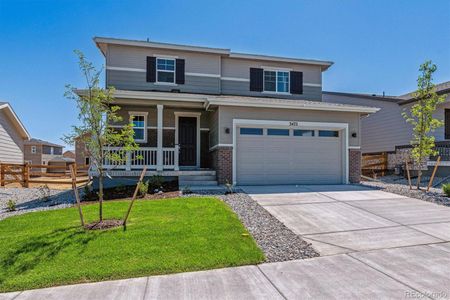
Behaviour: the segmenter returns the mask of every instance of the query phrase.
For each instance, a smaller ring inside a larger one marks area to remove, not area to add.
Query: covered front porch
[[[129,172],[142,170],[145,166],[149,172],[193,170],[209,169],[209,137],[210,123],[209,112],[204,109],[203,102],[197,101],[165,101],[150,99],[140,99],[116,98],[117,105],[121,107],[118,113],[122,118],[122,122],[113,124],[112,127],[121,128],[131,120],[134,126],[135,140],[139,146],[138,150],[129,151],[124,155],[121,147],[105,147],[104,154],[103,167],[111,171],[124,171]],[[122,160],[116,161],[108,158],[112,154],[120,154],[125,156]]]

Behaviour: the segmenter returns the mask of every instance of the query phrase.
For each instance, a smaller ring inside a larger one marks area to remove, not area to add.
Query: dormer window
[[[289,93],[289,72],[287,71],[268,70],[264,70],[264,91],[266,92],[285,93]]]
[[[175,82],[175,59],[163,58],[157,58],[156,64],[157,82],[160,83],[169,83],[174,84]]]

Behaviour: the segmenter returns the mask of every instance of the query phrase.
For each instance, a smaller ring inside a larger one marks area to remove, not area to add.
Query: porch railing
[[[442,161],[450,161],[450,143],[448,142],[436,142],[435,144],[435,148],[438,152],[439,153],[435,156],[430,157],[430,160],[437,160],[437,157],[440,156]]]
[[[159,166],[158,161],[158,148],[154,147],[142,147],[137,150],[121,153],[122,149],[119,147],[109,147],[104,149],[104,156],[108,157],[112,154],[125,156],[118,161],[116,161],[106,158],[103,161],[104,168],[111,169],[123,169],[127,170],[136,169],[142,169],[145,165],[149,169],[161,169],[178,170],[178,160],[179,146],[175,147],[171,148],[166,147],[162,148],[162,158]]]

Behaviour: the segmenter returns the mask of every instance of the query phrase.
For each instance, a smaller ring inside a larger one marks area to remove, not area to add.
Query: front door
[[[178,124],[178,132],[179,150],[180,148],[179,157],[179,166],[196,166],[197,162],[197,118],[193,117],[179,117]]]

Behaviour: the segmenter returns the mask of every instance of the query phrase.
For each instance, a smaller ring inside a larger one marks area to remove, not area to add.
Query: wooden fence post
[[[0,184],[1,186],[5,186],[5,181],[4,183],[5,178],[4,169],[4,165],[0,164]]]
[[[76,169],[74,169],[72,165],[69,165],[70,170],[72,179],[72,186],[75,196],[79,213],[81,224],[84,228],[84,220],[81,207],[80,199],[78,191],[76,184]]]
[[[431,177],[426,191],[428,192],[431,186],[435,176],[435,174],[440,163],[441,157],[442,156],[439,156],[436,162],[436,164],[433,170],[432,175]]]
[[[145,165],[144,168],[141,174],[138,182],[135,189],[132,199],[126,214],[124,218],[123,225],[125,229],[126,227],[126,223],[133,205],[138,193],[140,184],[143,180],[146,172],[147,167]]]
[[[408,160],[406,159],[405,158],[405,163],[407,174],[408,181],[410,189],[411,191],[412,187],[410,173],[408,164]]]
[[[30,172],[29,164],[26,162],[23,167],[22,180],[23,178],[23,185],[25,188],[29,188]]]

